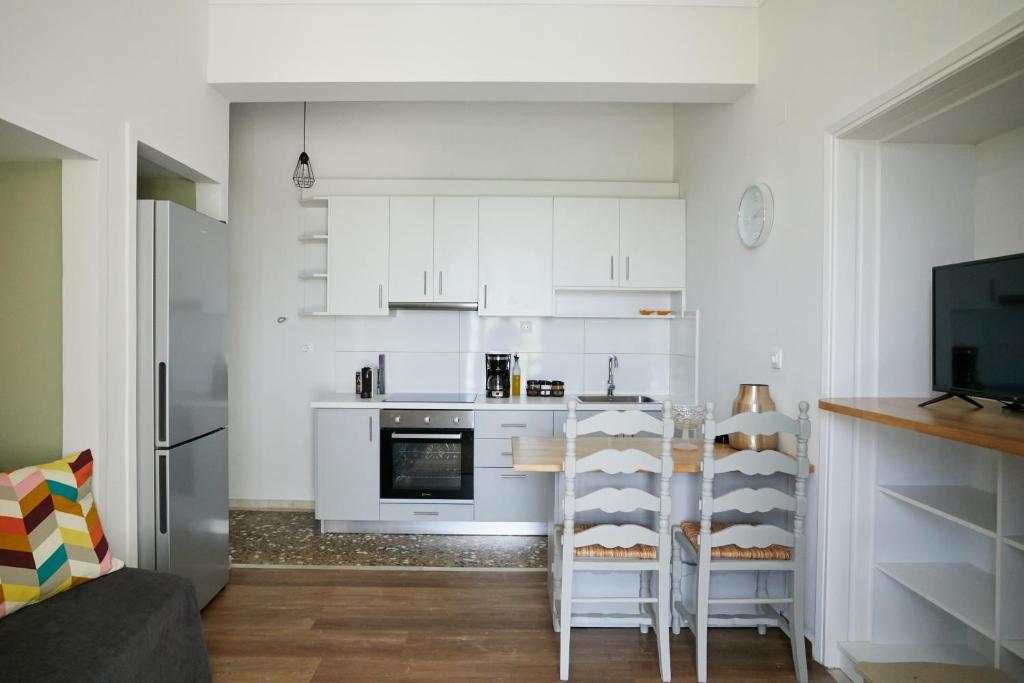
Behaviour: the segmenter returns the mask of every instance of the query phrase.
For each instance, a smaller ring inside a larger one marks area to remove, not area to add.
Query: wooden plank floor
[[[558,639],[551,627],[544,572],[395,571],[234,569],[228,587],[202,613],[215,681],[349,681],[472,681],[545,682],[558,680]],[[637,629],[573,629],[571,680],[637,683],[659,680],[654,635],[641,635]],[[762,638],[752,629],[714,629],[710,638],[709,679],[713,681],[793,681],[789,642],[775,628]],[[687,631],[672,640],[673,681],[694,681],[694,641]],[[811,681],[833,681],[826,670],[811,661]]]

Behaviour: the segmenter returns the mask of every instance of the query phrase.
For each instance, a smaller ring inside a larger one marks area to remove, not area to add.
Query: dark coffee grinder
[[[510,374],[511,360],[511,354],[485,354],[486,381],[485,386],[487,398],[508,398],[511,393],[511,378]]]

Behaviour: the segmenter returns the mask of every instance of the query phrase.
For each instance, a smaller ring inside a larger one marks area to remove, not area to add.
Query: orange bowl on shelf
[[[639,313],[642,315],[647,316],[652,314],[656,311],[649,309],[640,309]]]
[[[662,316],[669,315],[671,312],[671,310],[657,310],[657,315]]]

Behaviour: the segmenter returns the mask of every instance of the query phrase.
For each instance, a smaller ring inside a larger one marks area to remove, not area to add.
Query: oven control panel
[[[474,424],[473,411],[447,410],[420,410],[405,409],[401,410],[381,410],[381,429],[412,429],[429,427],[430,428],[453,429],[472,429]]]

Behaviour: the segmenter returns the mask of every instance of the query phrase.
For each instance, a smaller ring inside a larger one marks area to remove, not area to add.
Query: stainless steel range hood
[[[426,310],[449,311],[474,311],[478,310],[478,302],[389,302],[389,310]]]

